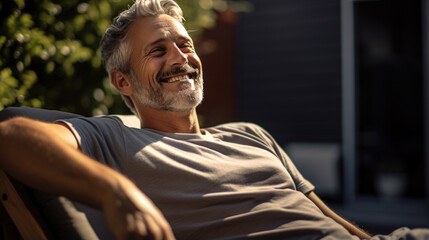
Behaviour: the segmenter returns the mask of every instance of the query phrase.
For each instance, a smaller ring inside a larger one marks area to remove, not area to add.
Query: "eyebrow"
[[[158,39],[152,42],[148,45],[145,47],[145,52],[146,52],[153,46],[158,44],[159,43],[167,40],[167,38],[162,38]]]

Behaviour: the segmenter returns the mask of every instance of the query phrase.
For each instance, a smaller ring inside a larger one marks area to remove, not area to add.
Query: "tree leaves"
[[[120,12],[128,8],[132,1],[128,0],[90,0],[86,1],[70,0],[35,0],[31,1],[17,0],[7,0],[0,2],[0,110],[7,106],[21,106],[42,107],[50,109],[56,109],[88,115],[95,113],[129,113],[128,109],[123,104],[119,94],[109,83],[108,76],[102,65],[100,57],[99,41],[114,17]],[[226,0],[178,0],[185,14],[187,28],[193,30],[209,27],[214,23],[213,10],[217,4]]]

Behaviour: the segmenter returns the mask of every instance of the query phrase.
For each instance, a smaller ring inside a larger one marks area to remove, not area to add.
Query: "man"
[[[113,85],[120,91],[126,103],[141,120],[141,129],[129,128],[113,117],[71,119],[53,124],[44,123],[21,118],[13,119],[0,124],[0,141],[2,148],[0,159],[0,167],[13,176],[30,186],[70,198],[101,210],[104,216],[105,222],[115,239],[129,239],[146,237],[156,239],[295,239],[348,239],[371,238],[368,234],[344,220],[329,209],[313,192],[314,187],[302,177],[291,161],[269,134],[256,125],[241,123],[228,124],[200,130],[195,109],[203,97],[202,65],[195,51],[192,40],[182,25],[182,11],[173,0],[139,0],[114,20],[102,41],[102,56]]]

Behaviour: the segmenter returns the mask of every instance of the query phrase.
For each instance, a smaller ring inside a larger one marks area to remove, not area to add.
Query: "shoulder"
[[[254,123],[248,122],[229,122],[231,123],[226,123],[222,124],[209,128],[210,129],[230,130],[243,131],[249,131],[257,129],[261,129],[263,128]]]
[[[254,123],[248,122],[234,122],[230,123],[227,123],[219,125],[212,127],[207,130],[212,131],[219,132],[217,131],[232,132],[245,134],[260,135],[266,135],[268,134],[266,130],[260,126]]]
[[[123,123],[119,117],[113,116],[104,116],[100,117],[82,117],[63,120],[57,122],[63,123],[68,126],[70,130],[74,133],[79,142],[84,139],[99,139],[97,140],[112,138],[110,137],[121,135],[127,128]]]
[[[271,136],[265,129],[258,125],[254,123],[246,122],[234,122],[230,123],[226,123],[206,129],[208,131],[214,135],[220,137],[218,138],[226,139],[227,137],[231,137],[235,139],[240,138],[253,139],[253,141],[262,142],[265,144],[272,145],[273,141]]]
[[[121,120],[121,119],[115,116],[104,116],[100,117],[87,117],[68,119],[60,122],[66,124],[72,132],[77,140],[80,147],[84,153],[102,162],[112,162],[115,161],[109,157],[114,156],[121,158],[125,155],[126,150],[121,148],[120,146],[125,146],[125,135],[133,131],[133,129],[125,126]]]
[[[90,128],[91,127],[102,128],[107,127],[107,128],[111,127],[112,128],[125,126],[123,122],[119,117],[115,116],[101,116],[99,117],[81,117],[68,119],[64,120],[60,120],[61,122],[65,122],[77,127],[81,127],[85,126]]]

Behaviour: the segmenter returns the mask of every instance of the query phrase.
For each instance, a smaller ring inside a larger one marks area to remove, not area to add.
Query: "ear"
[[[112,85],[114,85],[117,90],[121,93],[125,95],[130,96],[133,92],[134,91],[133,87],[131,83],[131,79],[127,75],[120,71],[116,70],[112,70],[110,73],[111,81]]]

